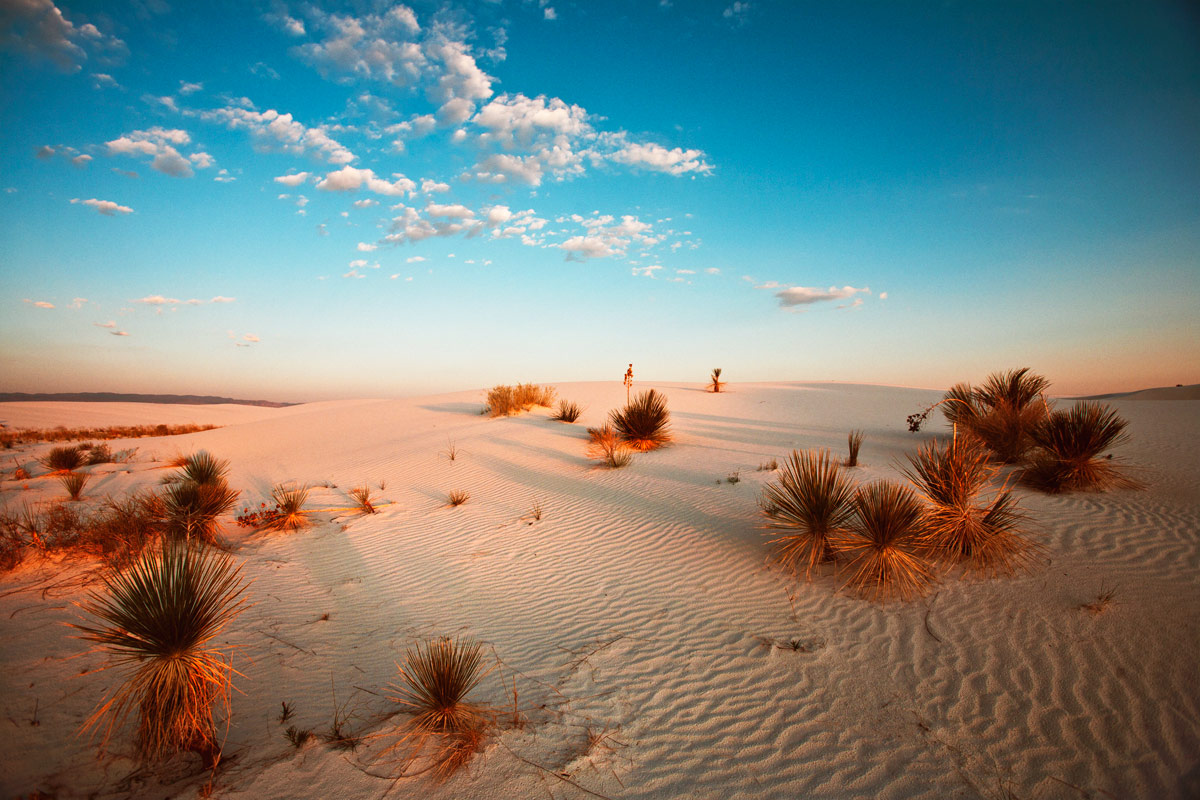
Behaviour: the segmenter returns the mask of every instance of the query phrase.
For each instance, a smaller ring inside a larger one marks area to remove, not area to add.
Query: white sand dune
[[[222,638],[236,647],[237,687],[215,797],[627,798],[1194,797],[1200,795],[1200,500],[1200,402],[1112,402],[1130,422],[1131,443],[1120,453],[1149,488],[1053,497],[1019,491],[1047,556],[1030,574],[1009,580],[946,579],[925,601],[878,606],[844,594],[832,573],[798,585],[769,565],[755,500],[771,473],[756,468],[797,448],[829,447],[842,454],[849,429],[865,430],[858,479],[896,478],[904,454],[942,430],[908,434],[904,418],[938,398],[933,391],[837,384],[737,384],[716,396],[693,384],[657,385],[668,396],[677,441],[619,471],[598,469],[585,458],[585,430],[626,399],[619,383],[559,384],[560,394],[587,407],[579,424],[553,423],[544,409],[502,420],[482,417],[479,391],[397,400],[331,402],[194,419],[226,426],[189,436],[137,440],[138,462],[98,466],[85,495],[117,494],[159,480],[154,458],[202,447],[232,462],[231,482],[256,506],[278,481],[318,484],[311,506],[345,508],[350,487],[386,483],[379,515],[324,512],[315,527],[292,534],[251,534],[229,524],[227,534],[248,578],[253,605]],[[150,771],[136,768],[127,731],[103,762],[77,728],[118,678],[64,628],[87,586],[88,565],[42,562],[0,578],[0,704],[8,734],[0,738],[0,795],[194,797],[208,779],[190,754]],[[477,699],[511,711],[514,679],[525,725],[502,728],[470,766],[441,784],[425,776],[393,780],[395,758],[379,756],[401,718],[387,695],[407,645],[443,633],[485,641],[503,663],[476,690]],[[296,726],[326,732],[340,706],[364,741],[356,752],[338,751],[317,740],[293,749],[277,716],[283,701],[294,705]],[[6,507],[62,495],[56,482],[3,483]],[[90,412],[23,403],[37,424],[94,424]],[[1099,616],[1079,609],[1105,588],[1117,588],[1114,602]],[[155,407],[124,410],[126,422],[172,422]],[[445,495],[456,488],[471,493],[467,504],[451,509]],[[25,464],[49,445],[18,454]]]

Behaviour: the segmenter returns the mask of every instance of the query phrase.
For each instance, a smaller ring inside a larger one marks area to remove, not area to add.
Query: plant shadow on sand
[[[437,412],[456,414],[463,414],[476,417],[485,416],[482,412],[486,404],[481,400],[477,402],[452,402],[428,404],[419,406],[418,407],[424,410]]]

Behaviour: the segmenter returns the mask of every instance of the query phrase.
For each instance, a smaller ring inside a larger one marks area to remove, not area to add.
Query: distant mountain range
[[[98,392],[64,393],[20,393],[9,392],[0,394],[0,402],[58,401],[63,402],[130,402],[168,404],[208,405],[215,404],[233,404],[277,408],[290,406],[298,404],[259,400],[246,400],[211,396],[161,394],[145,394]]]

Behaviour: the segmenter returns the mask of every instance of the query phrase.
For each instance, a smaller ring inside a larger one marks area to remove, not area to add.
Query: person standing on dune
[[[632,364],[630,363],[624,377],[624,385],[627,391],[627,405],[629,401],[630,390],[633,382],[633,375]]]

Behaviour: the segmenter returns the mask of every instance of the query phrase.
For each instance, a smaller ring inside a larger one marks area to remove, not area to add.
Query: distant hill
[[[0,402],[26,402],[45,401],[68,402],[125,402],[202,405],[225,404],[233,404],[276,408],[292,406],[298,404],[259,400],[246,400],[212,396],[157,394],[144,394],[97,392],[67,393],[9,393],[0,393]]]
[[[1200,384],[1192,384],[1173,387],[1160,387],[1130,392],[1095,395],[1076,399],[1093,400],[1115,399],[1136,400],[1193,400],[1200,399]]]

